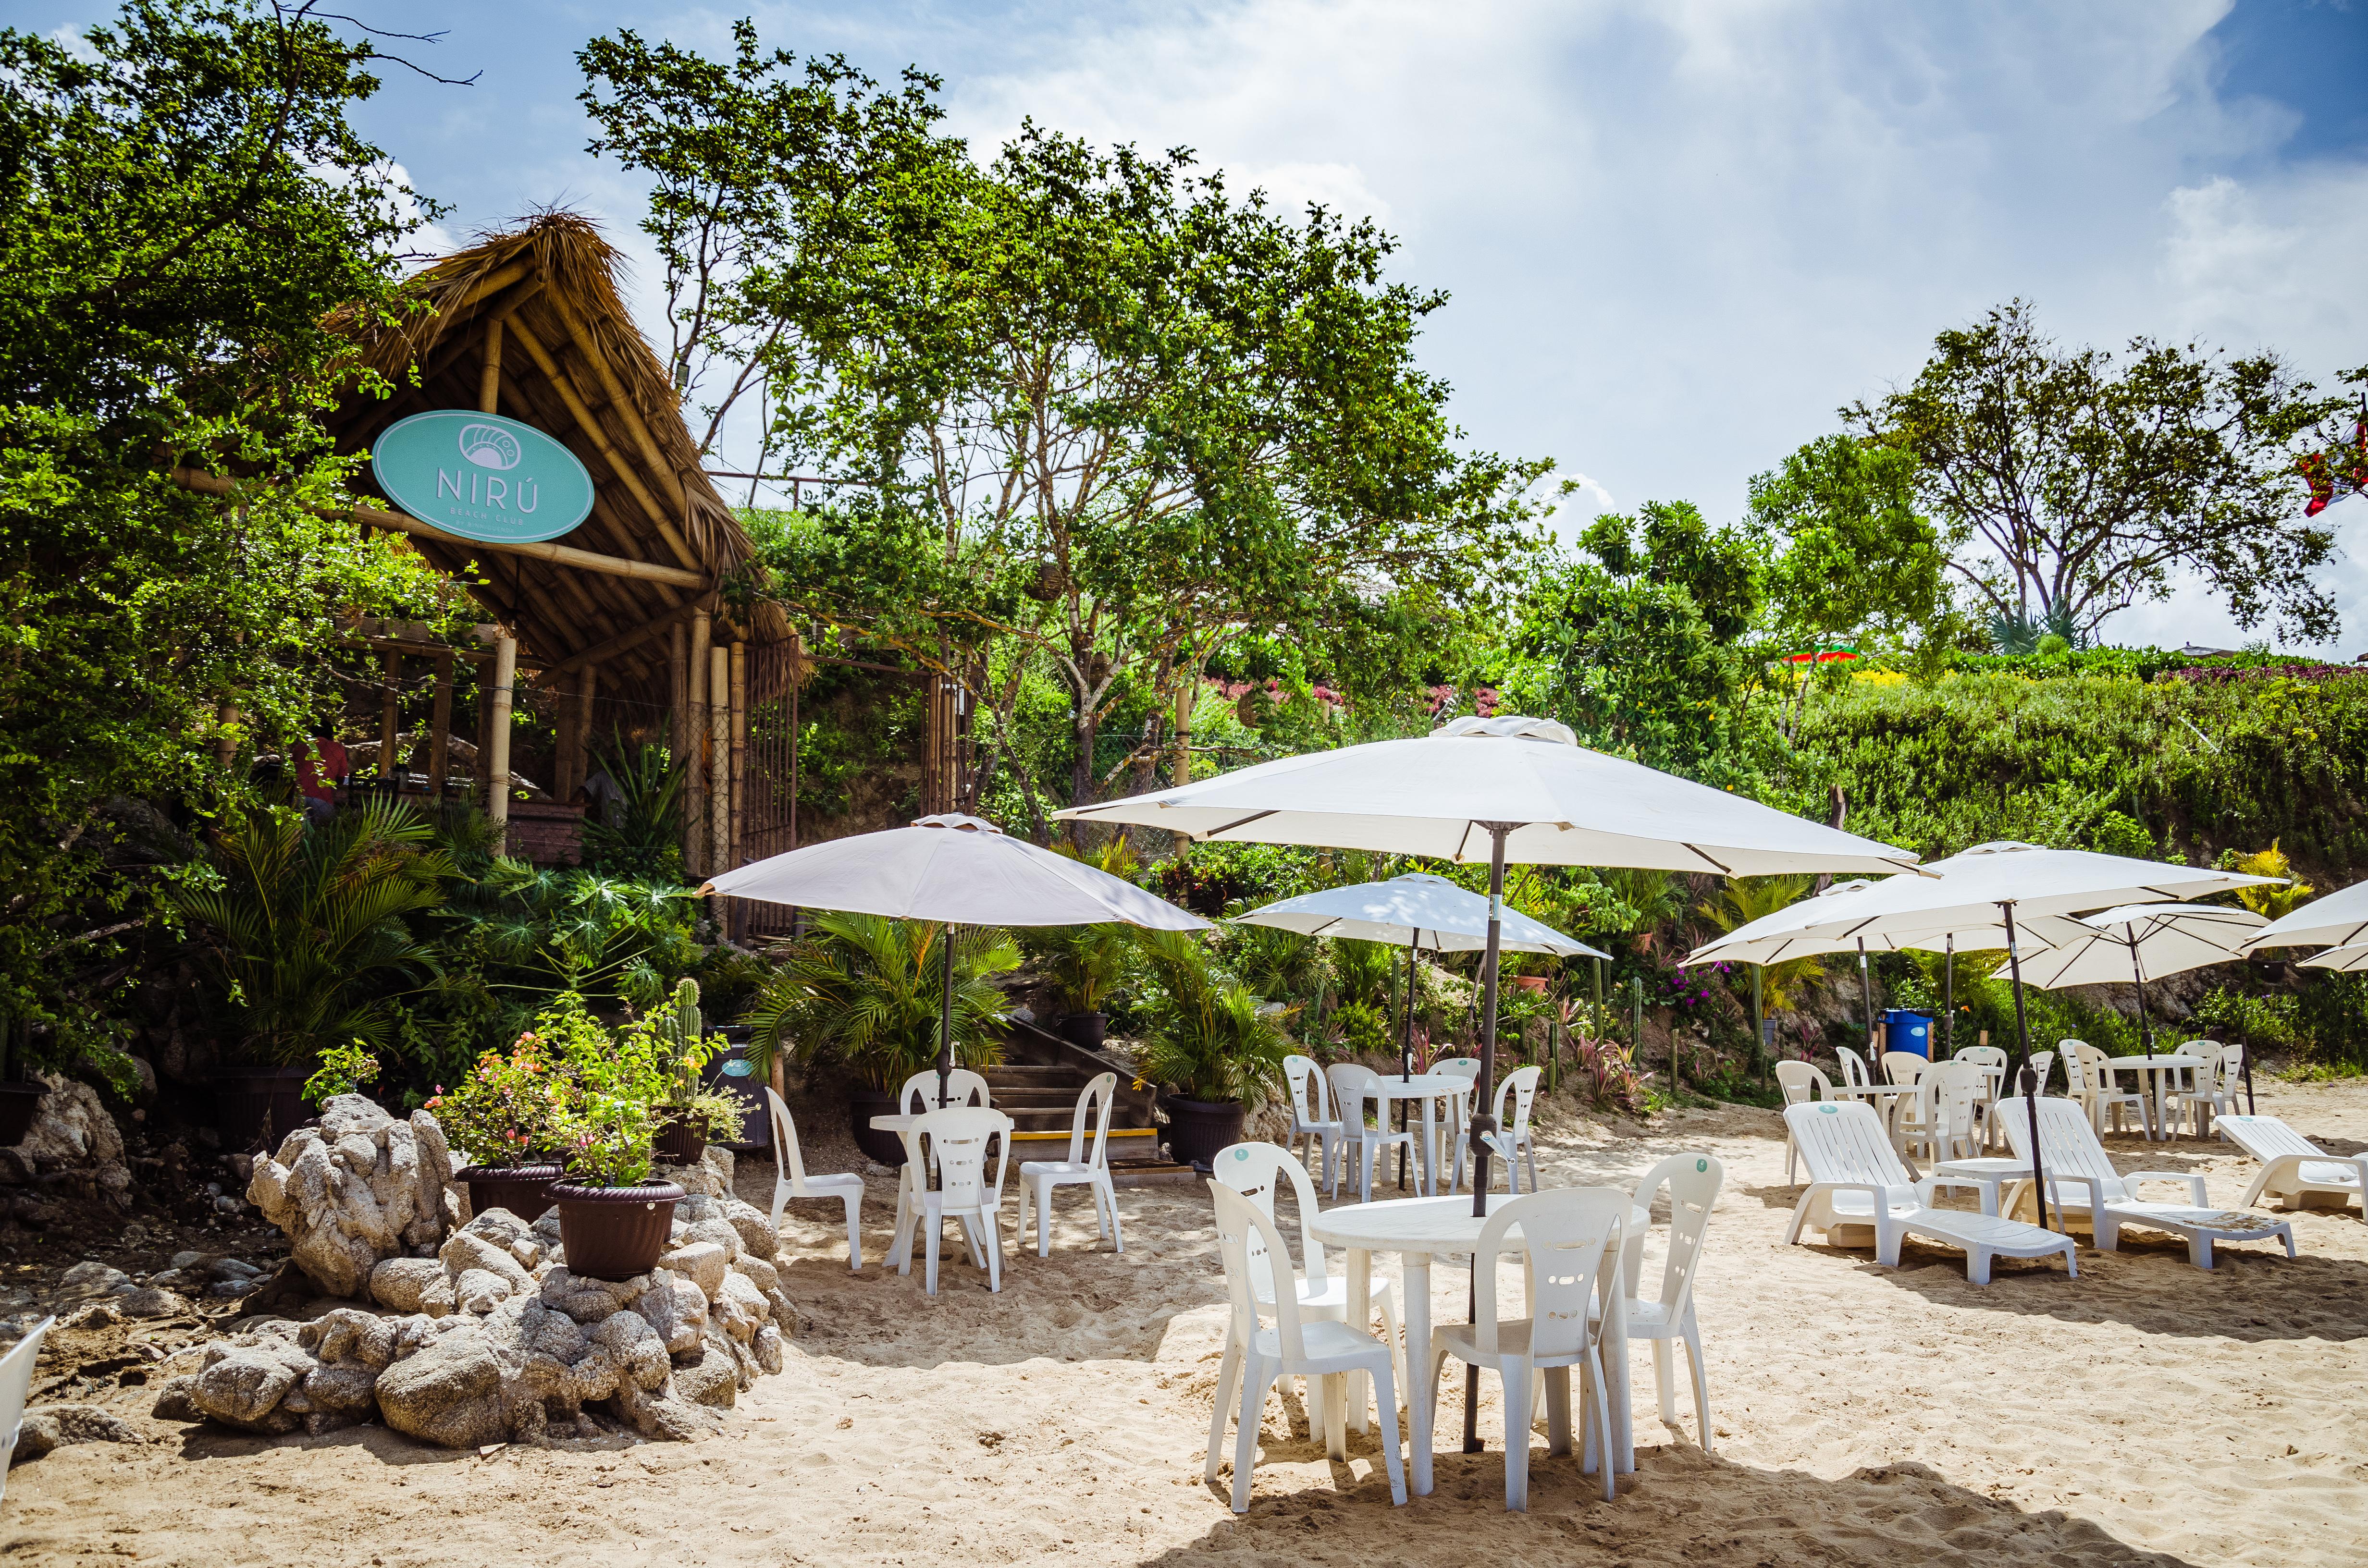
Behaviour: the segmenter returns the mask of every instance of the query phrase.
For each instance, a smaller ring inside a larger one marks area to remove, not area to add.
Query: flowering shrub
[[[571,993],[543,1011],[507,1051],[485,1051],[465,1075],[449,1089],[439,1085],[424,1107],[438,1119],[451,1144],[484,1165],[512,1165],[553,1157],[567,1140],[566,1127],[580,1092],[568,1065],[573,1056],[606,1050],[609,1034]]]
[[[1657,990],[1657,994],[1648,994],[1648,1005],[1671,1007],[1683,1012],[1693,1012],[1707,1006],[1723,985],[1732,965],[1721,962],[1670,971],[1657,976],[1652,983]]]

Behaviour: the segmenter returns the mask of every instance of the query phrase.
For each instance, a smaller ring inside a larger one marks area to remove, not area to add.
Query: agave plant
[[[211,965],[224,986],[250,1051],[265,1061],[297,1064],[356,1040],[381,1050],[393,1041],[396,1019],[388,1001],[419,985],[436,968],[432,951],[419,940],[410,918],[444,903],[446,883],[461,875],[448,854],[435,845],[432,826],[401,803],[374,796],[324,825],[309,829],[301,814],[260,805],[238,812],[220,835],[211,859],[217,885],[179,891],[171,900],[181,915],[210,936]]]
[[[1247,986],[1212,968],[1201,940],[1187,932],[1145,930],[1137,938],[1156,986],[1144,1007],[1152,1026],[1136,1056],[1142,1076],[1189,1098],[1206,1101],[1238,1101],[1250,1109],[1263,1104],[1281,1078],[1283,1062],[1292,1046],[1277,1017],[1262,1010],[1259,997]]]
[[[769,1074],[776,1053],[785,1051],[803,1064],[832,1059],[847,1066],[868,1087],[891,1092],[936,1061],[940,1028],[946,928],[939,924],[840,912],[814,914],[811,936],[791,948],[785,963],[745,1016],[752,1032],[746,1054],[757,1077]],[[1019,967],[1019,952],[1007,931],[962,926],[953,935],[952,1062],[980,1071],[999,1062],[1006,998],[990,979]]]

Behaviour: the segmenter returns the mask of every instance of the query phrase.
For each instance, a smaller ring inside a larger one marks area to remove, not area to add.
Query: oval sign
[[[461,538],[492,543],[523,543],[553,540],[578,528],[591,509],[596,491],[587,471],[570,450],[545,433],[513,419],[465,410],[440,410],[411,415],[390,426],[372,447],[371,472],[387,496],[411,517]]]

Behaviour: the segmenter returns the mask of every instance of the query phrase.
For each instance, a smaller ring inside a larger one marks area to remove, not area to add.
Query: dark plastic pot
[[[625,1280],[647,1272],[666,1249],[675,1206],[684,1196],[684,1188],[669,1181],[655,1181],[626,1187],[585,1187],[560,1181],[549,1190],[559,1213],[562,1243],[568,1269],[575,1275],[609,1280]]]
[[[1061,1036],[1082,1049],[1099,1051],[1107,1039],[1107,1016],[1101,1011],[1064,1015],[1058,1023]]]
[[[654,1157],[659,1162],[678,1166],[698,1165],[708,1141],[696,1123],[677,1116],[663,1116],[652,1145]]]
[[[1244,1106],[1236,1100],[1204,1102],[1162,1093],[1159,1102],[1168,1118],[1168,1142],[1174,1159],[1204,1172],[1212,1170],[1215,1155],[1224,1148],[1242,1141],[1245,1122]]]
[[[302,1065],[241,1074],[228,1074],[217,1079],[217,1129],[226,1148],[239,1151],[268,1135],[273,1145],[309,1118],[301,1092],[312,1071]]]
[[[47,1087],[38,1083],[0,1083],[0,1145],[12,1147],[22,1142],[28,1134]]]
[[[457,1173],[455,1179],[465,1182],[470,1190],[472,1212],[481,1214],[490,1209],[500,1208],[530,1223],[552,1207],[552,1189],[565,1175],[562,1165],[552,1163],[492,1167],[472,1165]]]
[[[895,1133],[875,1130],[870,1125],[873,1117],[896,1112],[895,1095],[886,1091],[856,1088],[848,1094],[851,1131],[859,1149],[871,1160],[893,1169],[901,1167],[905,1162],[905,1149],[902,1138]]]

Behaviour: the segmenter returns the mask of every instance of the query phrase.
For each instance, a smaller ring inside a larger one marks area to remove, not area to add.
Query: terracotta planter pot
[[[1215,1155],[1226,1147],[1242,1141],[1246,1110],[1239,1100],[1204,1102],[1162,1093],[1158,1102],[1168,1117],[1168,1142],[1174,1159],[1205,1172],[1212,1169]]]
[[[1070,1042],[1088,1051],[1099,1051],[1107,1037],[1107,1016],[1099,1011],[1064,1015],[1060,1018],[1058,1026],[1060,1034]]]
[[[697,1165],[708,1141],[695,1124],[680,1117],[664,1116],[652,1144],[654,1157],[659,1162],[678,1166]]]
[[[215,1080],[217,1091],[217,1128],[225,1148],[241,1151],[266,1135],[268,1121],[268,1142],[276,1149],[278,1142],[309,1117],[301,1092],[312,1071],[302,1065],[240,1074],[227,1074]]]
[[[1544,976],[1523,975],[1512,977],[1512,984],[1521,990],[1535,994],[1543,994],[1547,991],[1548,978]]]
[[[894,1113],[896,1108],[895,1096],[888,1091],[856,1089],[848,1093],[850,1128],[857,1145],[869,1159],[893,1169],[901,1167],[905,1162],[905,1149],[902,1139],[894,1133],[874,1130],[870,1123],[874,1116]]]
[[[647,1272],[666,1250],[676,1204],[684,1197],[684,1188],[672,1182],[654,1181],[629,1187],[583,1187],[562,1181],[549,1190],[558,1211],[566,1266],[573,1274],[609,1280],[625,1280]]]
[[[455,1174],[455,1179],[464,1182],[470,1189],[472,1212],[479,1213],[498,1206],[530,1224],[552,1207],[551,1188],[565,1176],[563,1165],[554,1162],[506,1166],[471,1166]]]
[[[14,1146],[23,1142],[29,1132],[47,1087],[38,1083],[0,1083],[0,1146]]]

